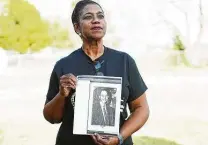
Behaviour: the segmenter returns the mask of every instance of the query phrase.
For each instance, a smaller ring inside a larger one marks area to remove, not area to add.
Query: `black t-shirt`
[[[147,89],[147,87],[144,82],[137,68],[136,64],[134,60],[131,56],[126,53],[105,47],[103,55],[95,61],[103,62],[99,71],[102,72],[105,76],[109,76],[122,77],[122,96],[121,101],[122,99],[121,105],[124,106],[121,110],[120,121],[120,127],[124,123],[128,116],[126,108],[127,103],[131,102],[141,96]],[[96,75],[95,63],[85,53],[80,47],[78,50],[76,50],[69,55],[57,61],[51,74],[50,80],[49,87],[46,99],[46,103],[53,99],[59,91],[59,79],[62,75],[70,73],[74,74],[75,76],[80,75]],[[56,145],[96,145],[93,141],[90,136],[77,135],[73,135],[73,121],[74,115],[73,102],[70,97],[67,97],[65,101],[64,115],[62,121],[57,137],[56,141]],[[131,136],[124,141],[123,145],[133,145]]]

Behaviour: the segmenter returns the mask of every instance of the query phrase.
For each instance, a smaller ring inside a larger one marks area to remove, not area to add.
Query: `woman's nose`
[[[94,23],[98,24],[96,23],[100,23],[99,18],[95,16],[93,19],[92,23],[94,24]]]

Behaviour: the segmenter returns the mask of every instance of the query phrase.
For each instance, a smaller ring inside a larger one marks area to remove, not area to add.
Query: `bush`
[[[179,35],[176,35],[174,39],[174,43],[173,48],[175,50],[184,51],[185,49],[185,48],[184,44],[183,44],[181,39]]]
[[[174,43],[173,46],[173,50],[179,53],[175,53],[177,54],[173,56],[172,60],[174,64],[179,65],[183,64],[183,65],[187,67],[191,67],[191,63],[190,65],[188,58],[187,59],[186,54],[185,52],[186,48],[180,37],[180,35],[176,35],[173,39]]]
[[[6,14],[5,12],[0,15],[0,47],[1,47],[8,50],[14,50],[20,53],[26,53],[29,51],[38,51],[51,44],[52,42],[51,38],[49,35],[48,30],[49,32],[49,27],[48,23],[41,18],[40,14],[36,8],[31,4],[28,2],[24,0],[9,0],[5,5]]]
[[[62,26],[61,26],[59,22],[55,21],[54,23],[50,23],[49,29],[49,33],[52,39],[52,43],[51,46],[58,48],[67,48],[72,47],[74,46],[73,42],[72,42],[69,34],[69,30],[66,28]]]
[[[144,136],[142,137],[135,137],[133,138],[134,142],[135,145],[181,145],[177,143],[176,142],[167,140],[162,138],[157,138]]]

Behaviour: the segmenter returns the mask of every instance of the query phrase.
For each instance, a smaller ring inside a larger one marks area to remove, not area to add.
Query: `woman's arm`
[[[60,123],[62,120],[64,112],[65,100],[66,97],[71,97],[73,91],[71,90],[76,88],[76,77],[72,74],[65,74],[67,75],[63,75],[60,79],[60,82],[59,91],[55,97],[53,99],[46,103],[43,110],[43,114],[46,120],[50,122],[51,123]]]
[[[149,116],[149,107],[147,102],[146,95],[144,92],[142,95],[135,100],[129,103],[129,107],[131,114],[129,118],[125,122],[121,128],[120,133],[124,139],[124,140],[128,137],[132,135],[132,134],[140,129],[146,122]]]
[[[46,120],[50,122],[51,123],[60,123],[63,117],[64,107],[65,102],[65,98],[66,97],[62,96],[59,92],[52,100],[45,105],[43,110],[43,114]]]

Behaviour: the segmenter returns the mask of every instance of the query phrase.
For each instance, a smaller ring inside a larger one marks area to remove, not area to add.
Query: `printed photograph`
[[[114,126],[115,124],[115,117],[116,99],[115,94],[117,89],[116,88],[102,87],[95,87],[93,93],[93,101],[92,112],[92,116],[91,125],[111,126]]]
[[[121,91],[120,84],[104,83],[93,83],[93,81],[90,85],[90,94],[89,98],[88,123],[88,133],[114,134],[118,134],[115,132],[117,132],[119,124],[120,110],[120,103]]]

